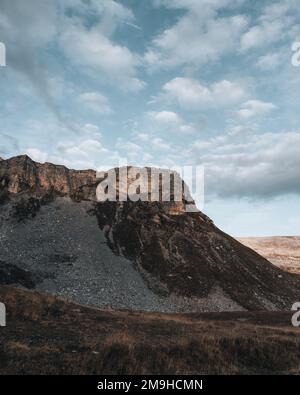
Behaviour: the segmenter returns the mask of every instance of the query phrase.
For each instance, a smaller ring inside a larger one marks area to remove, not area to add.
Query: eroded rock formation
[[[219,230],[207,216],[200,212],[185,212],[187,192],[180,202],[130,202],[96,202],[96,186],[107,177],[107,173],[98,178],[94,170],[78,171],[70,170],[63,166],[36,163],[25,155],[0,162],[0,201],[2,205],[2,245],[13,264],[23,269],[39,272],[39,279],[46,272],[42,290],[73,297],[77,300],[103,306],[103,299],[107,306],[112,297],[111,307],[123,307],[117,300],[125,300],[127,291],[133,295],[148,295],[144,300],[153,298],[153,304],[147,305],[147,309],[176,311],[186,305],[189,310],[265,310],[288,309],[300,296],[300,277],[283,272],[253,251]],[[29,234],[40,234],[44,244],[41,249],[38,242],[28,237],[24,243],[19,242],[21,225],[7,225],[14,220],[19,221]],[[57,250],[75,251],[80,243],[80,250],[70,265],[52,256],[62,256]],[[106,252],[105,258],[100,254],[104,247],[101,234],[114,255],[126,260],[118,263]],[[106,288],[114,275],[122,276],[115,284],[113,294]],[[116,184],[117,194],[133,182],[130,176],[127,185]],[[146,303],[131,306],[131,296],[124,306],[142,308]],[[137,278],[132,282],[132,267],[144,284]],[[113,298],[117,291],[122,288],[122,298]],[[22,260],[18,256],[18,248],[23,250]],[[90,289],[91,296],[84,295],[86,288]],[[99,236],[93,221],[98,222]],[[33,247],[40,252],[34,257]],[[76,285],[81,282],[88,285],[81,287]],[[15,252],[12,245],[19,245]],[[102,300],[100,289],[105,293]],[[49,278],[54,280],[51,287]],[[118,270],[114,272],[115,263]],[[77,223],[74,218],[78,214]]]

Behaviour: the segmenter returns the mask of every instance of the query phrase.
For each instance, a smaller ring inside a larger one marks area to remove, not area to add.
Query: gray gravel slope
[[[66,297],[79,303],[107,308],[120,308],[155,311],[168,311],[241,310],[241,308],[217,290],[205,300],[192,300],[175,296],[165,297],[153,293],[147,286],[141,275],[134,267],[132,262],[122,257],[116,256],[107,245],[104,232],[99,229],[96,217],[89,213],[93,203],[87,202],[76,203],[67,198],[58,198],[50,204],[43,206],[33,219],[26,219],[23,223],[12,219],[11,211],[12,207],[11,203],[0,207],[0,260],[7,266],[11,265],[24,270],[32,275],[35,283],[35,289],[45,292]]]

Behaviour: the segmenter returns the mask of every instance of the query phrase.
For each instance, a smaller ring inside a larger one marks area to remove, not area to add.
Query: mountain
[[[292,304],[298,300],[300,292],[300,277],[280,270],[255,252],[219,230],[207,216],[200,212],[185,212],[186,205],[192,203],[187,190],[180,202],[119,202],[97,202],[96,189],[99,182],[105,180],[109,174],[105,173],[97,180],[95,170],[80,171],[70,170],[63,166],[36,163],[25,155],[0,161],[0,283],[13,284],[67,297],[81,303],[104,307],[124,308],[157,311],[203,311],[268,310],[290,309]],[[124,188],[117,177],[116,189],[119,194]],[[168,174],[167,170],[156,169],[155,171]],[[134,181],[128,175],[128,186]],[[117,176],[124,169],[117,169]]]

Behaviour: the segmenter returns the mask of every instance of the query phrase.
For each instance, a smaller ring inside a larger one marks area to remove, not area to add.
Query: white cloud
[[[122,155],[131,160],[142,156],[140,155],[144,154],[143,149],[140,145],[139,145],[130,141],[126,141],[119,137],[116,143],[116,148],[121,151]]]
[[[183,107],[195,107],[203,106],[203,104],[210,104],[212,100],[211,91],[206,87],[202,85],[197,81],[193,79],[187,78],[183,78],[177,77],[167,83],[163,87],[163,91],[166,95],[165,97],[175,101]]]
[[[74,137],[74,135],[80,135],[85,137],[83,138],[100,138],[101,134],[100,130],[98,126],[90,123],[82,124],[77,122],[71,121],[58,122],[55,118],[47,118],[46,120],[32,119],[27,120],[22,127],[24,131],[24,134],[29,134],[33,133],[38,136],[41,134],[41,131],[47,135],[55,135],[59,139],[70,137],[70,133],[73,133],[72,140]]]
[[[263,23],[262,25],[254,26],[244,34],[241,38],[241,48],[243,51],[247,50],[261,46],[265,46],[267,43],[270,44],[277,41],[281,36],[284,28],[284,24],[279,21],[275,23]]]
[[[155,138],[152,140],[152,144],[154,148],[160,150],[167,151],[171,149],[171,145],[164,140],[160,138]]]
[[[164,6],[169,8],[188,9],[201,14],[201,10],[206,17],[217,9],[227,5],[229,3],[228,0],[201,0],[201,2],[198,0],[154,0],[155,6]]]
[[[178,114],[172,111],[161,111],[155,112],[153,111],[148,113],[149,118],[156,123],[158,127],[160,132],[164,132],[164,131],[172,133],[189,134],[195,133],[196,131],[194,124],[190,123],[186,123]]]
[[[72,62],[91,70],[96,74],[96,78],[105,83],[109,83],[115,87],[132,91],[138,91],[144,87],[145,83],[137,77],[138,68],[141,64],[139,56],[131,51],[127,46],[117,44],[113,38],[113,34],[118,30],[129,24],[134,25],[135,19],[134,15],[131,9],[126,7],[118,2],[111,0],[91,0],[87,1],[77,0],[73,0],[65,2],[65,9],[71,8],[74,12],[68,14],[64,21],[64,25],[60,32],[59,43],[65,54]]]
[[[42,152],[41,150],[34,148],[30,148],[25,151],[25,152],[30,158],[37,162],[44,163],[47,161],[48,161],[49,156],[46,152]]]
[[[77,65],[77,74],[80,78],[84,80],[83,72],[88,77],[92,77],[102,84],[109,83],[117,89],[136,91],[140,90],[145,84],[138,78],[139,57],[128,48],[126,44],[120,45],[116,42],[114,34],[119,29],[126,28],[125,22],[134,23],[135,19],[133,11],[116,1],[98,0],[13,0],[1,0],[0,23],[0,37],[9,50],[9,67],[7,71],[8,75],[16,71],[30,83],[29,87],[33,98],[42,101],[59,122],[67,117],[64,113],[64,106],[58,101],[72,95],[68,89],[69,79],[65,79],[63,73],[67,70],[74,69]],[[49,48],[61,48],[63,53],[53,53]],[[61,65],[64,56],[68,61],[65,70]],[[75,85],[85,82],[77,81]],[[24,81],[20,86],[24,87]]]
[[[111,36],[117,28],[121,27],[123,23],[133,23],[135,19],[134,15],[131,9],[128,8],[114,0],[106,1],[108,0],[91,0],[87,1],[83,0],[65,0],[65,9],[71,9],[75,14],[80,19],[84,20],[88,18],[92,15],[98,19],[97,24],[97,29],[107,36]]]
[[[291,32],[296,21],[295,15],[297,15],[298,9],[296,0],[284,0],[283,1],[270,4],[264,7],[262,12],[258,18],[255,25],[250,27],[248,31],[243,34],[241,38],[241,50],[244,51],[261,47],[275,43],[287,37]]]
[[[19,42],[28,43],[29,47],[26,49],[30,52],[33,47],[38,48],[49,43],[55,36],[57,32],[57,28],[56,23],[57,19],[57,10],[55,2],[49,2],[45,0],[27,0],[26,3],[21,0],[16,0],[12,2],[8,0],[1,0],[1,12],[0,25],[1,39],[7,41],[15,47]],[[33,18],[34,11],[38,13],[38,17]],[[24,31],[26,31],[26,35],[24,35]]]
[[[238,83],[226,80],[222,80],[222,81],[212,84],[211,89],[212,100],[216,103],[223,105],[230,105],[239,101],[246,96],[246,92],[243,86]]]
[[[258,100],[250,100],[242,104],[240,110],[238,110],[238,113],[239,117],[246,119],[254,117],[262,116],[267,115],[277,108],[274,104],[270,102],[266,102]]]
[[[134,139],[139,140],[143,142],[146,142],[150,140],[150,138],[149,134],[145,133],[134,133],[133,135]]]
[[[299,155],[300,145],[300,132],[266,133],[262,134],[250,133],[237,135],[228,134],[219,138],[213,138],[209,140],[197,141],[193,144],[192,148],[185,153],[186,157],[194,159],[195,163],[204,165],[206,176],[206,195],[212,195],[216,194],[223,198],[233,196],[262,198],[287,194],[300,194],[299,176],[300,172],[300,159]]]
[[[133,23],[135,19],[133,11],[114,0],[91,0],[87,1],[79,0],[25,0],[1,0],[0,32],[1,40],[5,42],[9,50],[11,66],[26,75],[49,104],[51,100],[51,86],[48,86],[49,68],[41,67],[39,63],[46,64],[47,60],[39,61],[39,57],[41,53],[45,54],[49,44],[54,44],[58,42],[66,57],[75,64],[91,69],[98,74],[98,79],[112,84],[123,89],[137,91],[145,85],[137,76],[137,68],[140,64],[139,56],[132,52],[125,45],[118,45],[112,37],[116,30],[124,28],[126,22]]]
[[[102,153],[108,153],[108,150],[103,147],[101,143],[97,140],[91,139],[86,139],[88,140],[83,140],[75,144],[76,143],[60,143],[57,147],[59,151],[65,155],[76,156],[81,157],[88,158],[91,156],[90,155]]]
[[[137,78],[137,68],[140,64],[139,57],[130,51],[127,47],[116,44],[110,38],[106,36],[100,31],[96,27],[89,30],[82,26],[72,25],[60,36],[60,45],[67,57],[76,64],[89,68],[94,71],[99,79],[122,89],[134,91],[138,91],[144,87],[144,82]]]
[[[46,62],[41,62],[41,55],[51,42],[55,40],[57,33],[57,16],[58,12],[57,3],[44,0],[29,0],[25,2],[21,0],[10,1],[8,0],[1,0],[0,19],[0,35],[1,39],[5,44],[8,52],[7,56],[8,68],[7,66],[8,73],[13,72],[17,72],[19,77],[25,77],[27,82],[31,85],[30,89],[42,99],[52,113],[59,117],[59,112],[54,102],[49,81],[49,69],[41,66]]]
[[[90,134],[98,138],[102,137],[101,136],[101,133],[99,128],[98,126],[93,124],[88,123],[84,125],[83,126],[83,132]]]
[[[278,53],[269,53],[260,57],[257,62],[256,65],[256,67],[260,69],[260,70],[267,71],[275,69],[282,61],[283,55],[281,52],[276,52]]]
[[[153,156],[149,153],[145,153],[143,157],[143,162],[147,162],[153,159]]]
[[[82,169],[89,168],[94,168],[94,163],[86,158],[82,158],[78,156],[78,152],[74,149],[73,153],[70,150],[71,156],[69,153],[68,158],[66,155],[62,156],[54,155],[36,148],[30,148],[23,151],[36,162],[43,163],[47,162],[62,165],[67,167],[71,169],[72,168]]]
[[[225,54],[235,51],[241,35],[247,27],[247,20],[243,15],[225,16],[221,17],[217,14],[223,7],[230,4],[230,1],[216,0],[212,1],[178,0],[176,1],[158,1],[157,5],[163,5],[169,8],[180,8],[185,10],[185,14],[180,18],[176,24],[171,27],[166,29],[154,39],[145,54],[145,61],[150,69],[163,68],[171,68],[183,66],[188,68],[197,69],[206,63],[219,60]]]
[[[181,120],[179,116],[175,112],[167,111],[162,111],[158,112],[150,112],[149,115],[155,120],[162,123],[170,124],[177,124],[181,122]]]
[[[224,80],[211,84],[211,86],[206,86],[194,79],[181,77],[177,77],[165,84],[162,89],[162,92],[154,101],[164,100],[177,103],[184,109],[193,109],[198,110],[202,108],[213,106],[229,106],[243,99],[247,94],[245,88],[239,83]]]
[[[79,145],[79,148],[85,152],[87,153],[98,152],[107,152],[107,151],[102,145],[99,141],[92,139],[82,141]]]
[[[99,92],[87,92],[79,95],[78,100],[81,104],[85,105],[86,107],[87,108],[97,113],[106,114],[110,114],[112,111],[110,106],[109,101],[106,96]]]

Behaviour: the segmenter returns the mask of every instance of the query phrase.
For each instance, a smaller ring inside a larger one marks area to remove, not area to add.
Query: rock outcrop
[[[23,193],[27,193],[38,196],[51,192],[57,195],[67,195],[72,196],[82,188],[95,184],[96,178],[96,171],[90,170],[83,171],[69,170],[65,166],[55,165],[49,163],[41,164],[33,161],[27,155],[23,155],[2,161],[0,169],[0,185],[8,193],[14,195]]]
[[[81,302],[104,306],[175,311],[186,308],[190,311],[205,310],[265,310],[288,309],[300,298],[300,277],[282,271],[253,251],[219,230],[207,216],[200,212],[185,212],[186,205],[193,203],[186,189],[180,202],[115,201],[96,202],[96,186],[106,178],[107,173],[98,178],[94,170],[80,171],[70,170],[63,166],[36,163],[25,155],[0,162],[0,200],[2,204],[1,247],[4,252],[0,259],[9,257],[9,261],[23,269],[38,272],[38,279],[44,279],[39,289],[73,298]],[[104,239],[114,255],[110,256],[103,243]],[[117,195],[125,186],[116,183]],[[62,255],[72,256],[72,261],[61,259]],[[127,189],[133,180],[128,177]],[[118,298],[118,287],[123,297]]]
[[[158,284],[163,285],[160,290],[164,290],[167,294],[171,292],[190,297],[205,298],[217,287],[232,300],[238,303],[246,309],[255,310],[264,309],[268,310],[290,308],[293,303],[300,296],[300,277],[291,275],[283,272],[252,250],[244,246],[217,228],[208,217],[201,213],[187,213],[180,215],[170,215],[164,211],[164,205],[160,203],[149,205],[142,203],[113,203],[107,202],[96,206],[96,212],[100,227],[104,229],[109,244],[116,254],[121,254],[135,262],[139,270],[151,275],[149,282],[150,288],[159,291]]]
[[[132,173],[137,174],[142,171],[146,171],[148,175],[147,179],[140,180],[141,189],[146,189],[154,194],[162,194],[162,186],[166,181],[159,179],[160,174],[167,175],[166,180],[170,180],[170,195],[171,203],[165,205],[165,209],[168,207],[171,212],[176,213],[184,212],[187,203],[194,205],[187,186],[183,183],[178,174],[165,169],[135,168],[130,167],[113,169],[107,172],[98,173],[93,170],[87,170],[81,171],[75,170],[71,170],[64,166],[47,163],[42,164],[35,162],[26,155],[23,155],[6,160],[1,163],[0,170],[0,180],[1,194],[13,197],[26,193],[31,196],[42,197],[46,195],[59,196],[68,196],[77,201],[89,200],[90,201],[97,201],[96,190],[98,184],[106,179],[111,172],[115,173],[116,183],[114,187],[116,196],[119,197],[122,193],[126,195],[131,185],[136,179]],[[174,201],[174,186],[182,183],[182,200],[178,201]],[[158,190],[151,182],[151,175],[158,177]],[[128,176],[125,183],[120,174],[124,174],[124,169]],[[160,199],[164,200],[164,196],[160,195]],[[140,195],[142,198],[142,191]]]

